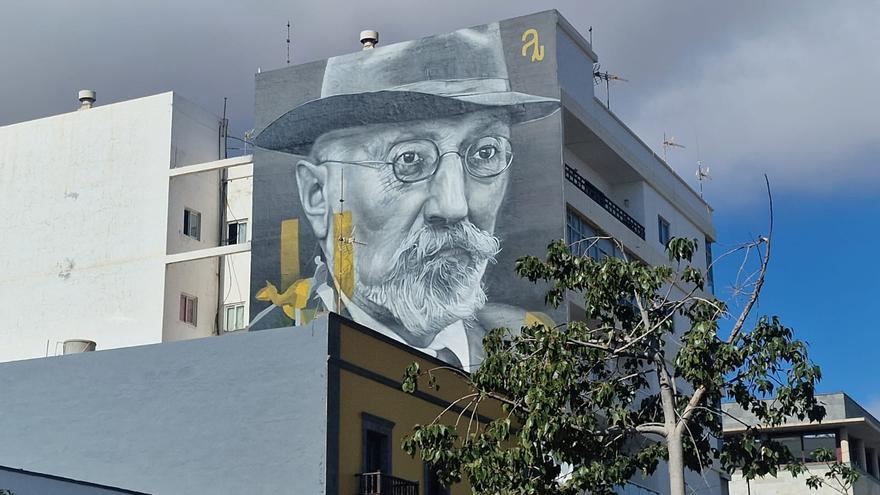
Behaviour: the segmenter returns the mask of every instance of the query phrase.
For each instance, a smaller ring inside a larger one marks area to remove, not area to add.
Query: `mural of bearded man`
[[[485,270],[502,248],[494,228],[508,185],[510,168],[516,166],[516,143],[511,142],[511,127],[546,117],[559,109],[559,100],[511,91],[497,24],[328,59],[320,98],[299,105],[268,125],[255,139],[258,147],[291,154],[302,211],[320,244],[321,254],[315,260],[315,275],[308,281],[307,297],[372,329],[468,370],[482,359],[482,338],[489,324],[483,319],[490,308],[503,313],[515,308],[488,305],[482,281]],[[441,60],[422,56],[426,43],[442,44],[445,55]]]

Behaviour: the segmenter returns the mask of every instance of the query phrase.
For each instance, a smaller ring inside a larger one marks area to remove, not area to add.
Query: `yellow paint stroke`
[[[318,312],[316,309],[310,309],[302,309],[300,312],[302,320],[299,324],[302,325],[308,324],[310,322],[315,318]]]
[[[532,49],[531,56],[531,62],[540,61],[544,60],[544,45],[540,44],[538,31],[534,28],[530,28],[523,32],[521,40],[524,43],[521,52],[523,57],[529,56],[527,54],[530,47]]]
[[[337,285],[337,289],[341,291],[346,297],[351,298],[354,287],[354,281],[353,226],[352,215],[350,211],[346,211],[334,214],[334,238],[333,275]],[[338,312],[342,308],[337,308]]]
[[[279,293],[276,287],[271,283],[267,281],[266,286],[258,291],[255,296],[257,300],[264,301],[270,301],[275,305],[282,308],[283,312],[292,319],[296,319],[296,310],[305,308],[309,298],[311,281],[308,279],[300,279],[295,282],[288,288],[283,293]]]
[[[281,221],[280,246],[280,258],[281,280],[281,286],[285,289],[289,287],[300,278],[299,236],[299,219],[295,218]]]
[[[552,328],[555,326],[555,322],[546,314],[542,312],[526,312],[523,323],[524,326],[530,326],[539,323],[543,325],[548,328]]]

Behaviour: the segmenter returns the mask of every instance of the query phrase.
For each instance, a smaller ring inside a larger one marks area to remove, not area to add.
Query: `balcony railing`
[[[604,209],[642,239],[645,240],[645,228],[637,221],[616,204],[601,191],[580,174],[576,170],[565,163],[565,178],[597,203]]]
[[[356,475],[359,479],[359,486],[358,495],[419,495],[419,483],[399,478],[380,472],[374,472],[370,473],[361,473]]]

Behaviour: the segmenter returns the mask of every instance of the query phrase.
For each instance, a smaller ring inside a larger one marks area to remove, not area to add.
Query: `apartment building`
[[[472,369],[482,361],[482,335],[487,329],[536,322],[561,322],[584,315],[576,294],[558,309],[545,307],[543,288],[516,278],[513,267],[522,255],[543,255],[549,242],[562,238],[570,243],[599,234],[617,237],[625,248],[603,241],[582,255],[631,257],[653,264],[667,263],[664,246],[672,235],[697,239],[701,253],[694,265],[707,269],[715,236],[711,207],[595,96],[593,48],[557,11],[548,11],[386,46],[372,30],[361,33],[362,51],[257,74],[254,155],[226,158],[223,121],[171,92],[0,128],[0,155],[11,194],[2,199],[6,211],[23,211],[13,222],[22,235],[0,253],[3,311],[15,315],[0,330],[0,361],[55,355],[57,343],[78,339],[96,342],[99,350],[226,335],[218,338],[0,366],[0,374],[17,377],[5,396],[18,397],[21,414],[41,413],[45,424],[60,425],[74,416],[98,415],[117,435],[157,420],[164,428],[131,438],[138,451],[75,435],[69,437],[77,462],[45,453],[51,443],[18,418],[0,423],[20,443],[29,443],[29,462],[14,467],[135,490],[232,493],[266,480],[314,493],[372,494],[369,473],[381,472],[401,487],[397,494],[443,494],[419,464],[398,458],[399,433],[418,420],[409,413],[435,413],[450,397],[421,397],[417,407],[392,390],[407,360],[420,359]],[[135,363],[129,382],[101,381],[98,403],[63,395],[75,405],[63,412],[33,398],[57,374],[73,374],[77,388],[124,363]],[[621,494],[663,493],[668,485],[662,466],[654,477],[634,479]],[[688,473],[688,485],[697,493],[724,493],[724,475]],[[156,466],[166,475],[163,485],[138,469],[169,452]],[[0,465],[12,465],[21,451],[0,449]],[[346,354],[334,347],[334,332],[349,335]],[[115,476],[104,472],[109,462],[120,459]],[[239,484],[217,485],[234,473]],[[222,441],[212,436],[243,427]]]
[[[594,65],[599,59],[587,41],[555,10],[418,39],[382,46],[375,31],[361,32],[362,51],[257,74],[256,87],[254,177],[254,234],[252,242],[251,329],[302,325],[325,310],[341,314],[388,337],[467,370],[479,364],[481,331],[500,326],[515,327],[536,321],[561,322],[585,314],[576,294],[561,308],[546,308],[543,288],[515,277],[514,262],[524,255],[543,255],[551,240],[563,238],[570,243],[599,234],[617,237],[625,248],[603,241],[584,255],[628,256],[652,264],[668,263],[664,245],[674,235],[698,240],[697,267],[708,268],[715,233],[710,206],[595,96]],[[419,255],[418,245],[441,231],[455,237],[460,226],[476,238],[498,244],[490,257],[463,245],[464,254],[453,263]],[[689,486],[706,493],[719,493],[725,480],[719,472],[689,478]],[[661,493],[667,485],[662,473],[628,487],[629,493]],[[468,314],[467,302],[456,298],[461,294],[476,294],[486,302]],[[434,278],[438,264],[449,271],[442,281]],[[399,301],[421,309],[413,315]],[[433,329],[433,340],[423,337],[424,329]]]
[[[247,223],[250,213],[250,159],[246,157],[218,160],[225,155],[221,119],[172,92],[106,105],[95,105],[94,93],[85,91],[80,110],[44,118],[0,127],[0,186],[6,229],[12,234],[0,250],[0,311],[6,316],[0,327],[0,361],[50,356],[61,353],[64,340],[87,340],[104,349],[209,336],[227,329],[242,328],[247,321],[246,296],[249,265]]]
[[[746,481],[740,472],[731,473],[730,490],[731,495],[761,495],[766,494],[783,495],[807,493],[828,494],[873,495],[880,494],[880,421],[872,414],[845,393],[817,394],[817,401],[826,408],[826,415],[822,422],[817,423],[792,417],[779,426],[771,427],[761,424],[752,414],[745,411],[735,403],[723,404],[723,424],[725,437],[743,433],[748,428],[757,428],[763,436],[785,445],[793,455],[806,463],[808,473],[794,479],[789,472],[781,469],[775,477],[769,476]],[[816,460],[812,454],[818,449],[825,449],[835,453],[835,460],[855,468],[860,472],[860,478],[856,484],[846,490],[834,481],[816,491],[808,489],[805,480],[806,476],[817,475],[824,479],[830,468],[829,463]]]

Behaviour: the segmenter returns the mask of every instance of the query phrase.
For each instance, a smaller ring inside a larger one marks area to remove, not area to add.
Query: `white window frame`
[[[247,322],[245,318],[245,302],[240,302],[238,303],[224,305],[224,329],[228,332],[243,329],[247,327]],[[230,327],[230,310],[234,311],[235,318],[234,327]]]
[[[227,236],[227,244],[241,244],[247,242],[248,228],[248,219],[240,219],[227,222],[227,228],[226,232]],[[231,226],[236,226],[236,238],[234,243],[230,239],[229,232]],[[243,226],[244,228],[244,234],[242,237],[241,232]]]
[[[196,240],[200,241],[201,223],[201,213],[194,209],[188,207],[184,209],[183,234]]]

